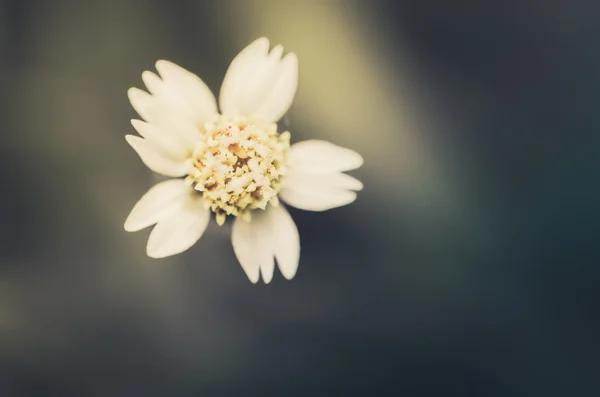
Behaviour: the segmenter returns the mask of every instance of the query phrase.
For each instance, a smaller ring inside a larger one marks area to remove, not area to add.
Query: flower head
[[[160,76],[148,71],[141,74],[149,93],[132,87],[129,91],[130,101],[143,120],[132,120],[132,124],[141,136],[126,135],[126,139],[147,166],[155,172],[173,178],[155,185],[136,204],[125,222],[125,230],[134,232],[155,224],[147,243],[147,254],[156,259],[180,253],[191,247],[205,232],[213,212],[218,225],[223,225],[228,215],[235,218],[232,230],[232,243],[236,256],[250,280],[256,284],[261,274],[265,283],[271,282],[276,262],[283,276],[289,279],[294,277],[298,266],[300,247],[298,231],[288,212],[279,202],[280,198],[288,204],[304,210],[321,211],[351,203],[362,186],[359,181],[343,172],[362,166],[362,157],[355,152],[324,141],[312,140],[290,145],[290,132],[278,132],[276,123],[290,107],[296,91],[298,70],[297,57],[291,53],[282,58],[283,48],[277,45],[270,52],[267,38],[260,38],[249,45],[234,58],[226,74],[219,97],[220,113],[215,98],[208,87],[194,74],[170,62],[162,60],[155,63]]]

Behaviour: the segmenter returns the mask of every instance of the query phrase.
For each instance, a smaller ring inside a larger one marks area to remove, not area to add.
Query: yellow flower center
[[[288,131],[278,134],[276,123],[269,124],[243,118],[229,118],[219,115],[214,122],[205,124],[205,132],[196,147],[190,160],[190,168],[186,181],[200,193],[205,201],[205,207],[215,212],[217,223],[222,226],[227,215],[240,216],[246,219],[250,219],[250,209],[265,209],[269,202],[274,205],[278,204],[277,194],[280,189],[280,177],[286,173],[285,157],[289,144],[290,135]]]

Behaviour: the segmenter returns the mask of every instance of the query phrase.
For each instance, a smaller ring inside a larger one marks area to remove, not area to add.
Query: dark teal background
[[[600,218],[600,6],[592,1],[316,1],[199,1],[4,0],[0,2],[0,303],[0,397],[270,396],[599,396]],[[229,62],[241,48],[263,34],[299,55],[300,95],[284,122],[295,141],[320,137],[361,152],[366,164],[353,174],[366,184],[355,204],[323,213],[291,211],[300,231],[302,251],[298,276],[289,283],[277,272],[271,285],[251,285],[236,261],[229,242],[230,223],[220,229],[213,224],[198,244],[179,257],[158,261],[144,256],[147,231],[129,234],[122,223],[136,200],[156,181],[124,140],[134,114],[125,94],[129,86],[141,86],[141,72],[163,57],[198,73],[216,93]]]

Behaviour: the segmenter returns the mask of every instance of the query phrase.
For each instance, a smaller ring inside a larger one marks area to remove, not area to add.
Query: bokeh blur
[[[599,293],[600,106],[600,8],[595,2],[526,0],[489,1],[195,0],[178,1],[156,0],[0,0],[0,186],[0,397],[263,396],[371,396],[597,396],[600,348]],[[366,165],[352,173],[366,184],[355,204],[323,213],[290,210],[300,230],[302,253],[297,278],[287,282],[278,272],[270,285],[251,285],[236,260],[229,239],[230,223],[220,228],[213,223],[200,242],[184,254],[158,261],[144,255],[148,231],[130,234],[123,231],[123,221],[139,197],[157,180],[124,140],[136,115],[125,94],[130,86],[142,87],[141,74],[159,59],[169,59],[198,74],[217,93],[229,62],[244,46],[262,35],[299,56],[300,80],[296,101],[283,121],[296,141],[320,137],[362,153]]]

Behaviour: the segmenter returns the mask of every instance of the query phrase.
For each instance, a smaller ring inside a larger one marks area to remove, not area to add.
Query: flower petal
[[[342,206],[352,203],[356,198],[356,192],[342,189],[309,190],[307,189],[285,188],[278,194],[287,204],[300,209],[311,211],[323,211]]]
[[[279,268],[283,276],[290,281],[296,274],[299,262],[300,250],[300,242],[298,230],[288,211],[281,205],[279,207],[271,206],[266,210],[267,214],[270,218],[270,222],[273,233],[273,238],[272,242],[275,248],[275,256]]]
[[[298,231],[288,212],[281,206],[270,206],[264,211],[254,211],[250,223],[239,218],[234,223],[232,233],[232,242],[235,254],[251,282],[256,283],[261,273],[265,283],[269,283],[272,279],[274,270],[275,258],[281,272],[285,278],[289,279],[293,278],[297,270],[299,259],[300,247]]]
[[[145,165],[154,172],[167,176],[174,177],[179,177],[185,175],[188,169],[188,166],[185,160],[177,160],[170,157],[163,150],[152,143],[152,142],[136,136],[130,135],[126,135],[126,140],[134,149],[138,154]]]
[[[300,190],[325,190],[329,189],[362,190],[363,186],[362,182],[351,176],[343,173],[331,173],[327,174],[313,173],[305,173],[291,172],[283,178],[283,189],[288,188]]]
[[[219,100],[222,112],[228,114],[250,116],[256,116],[267,122],[277,122],[289,108],[293,100],[297,88],[298,64],[296,55],[291,53],[281,59],[284,47],[276,46],[268,53],[269,44],[268,39],[263,37],[250,44],[237,55],[232,62],[227,72],[222,85]]]
[[[126,220],[124,225],[125,231],[134,232],[143,229],[156,223],[166,216],[177,207],[181,205],[183,197],[194,191],[184,184],[183,180],[177,179],[172,179],[157,184],[150,188],[135,205]]]
[[[259,280],[259,270],[262,264],[268,264],[273,261],[273,248],[270,242],[270,231],[267,217],[257,212],[250,222],[237,218],[234,223],[232,229],[232,243],[234,250],[236,256],[247,276],[253,284]]]
[[[264,60],[268,52],[269,46],[269,42],[267,38],[263,37],[256,40],[243,49],[232,61],[227,71],[220,91],[219,102],[222,113],[234,113],[240,110],[238,104],[242,103],[242,98],[247,80],[251,78],[254,73],[254,69],[260,66],[260,61]]]
[[[163,60],[159,60],[156,64],[157,69],[160,73],[162,78],[149,71],[142,72],[142,78],[149,92],[153,95],[153,99],[160,104],[164,108],[195,125],[200,126],[211,119],[217,112],[216,99],[210,90],[206,85],[198,76],[171,62]]]
[[[155,102],[154,98],[148,93],[144,91],[134,87],[133,87],[128,90],[128,97],[134,109],[144,120],[148,121],[152,121],[154,112]]]
[[[256,115],[260,118],[269,122],[277,122],[289,109],[294,99],[298,83],[298,61],[297,56],[293,53],[289,53],[280,61],[278,75],[273,77],[271,81],[271,91],[259,102],[263,105],[256,111]]]
[[[150,234],[147,246],[147,255],[153,258],[162,258],[180,253],[188,249],[199,240],[206,229],[210,219],[210,210],[204,208],[201,196],[196,194],[190,194],[183,197],[185,197],[180,206],[158,222]]]
[[[139,115],[146,121],[157,126],[171,134],[178,136],[188,147],[193,149],[200,138],[200,132],[194,119],[183,114],[170,104],[159,97],[153,96],[146,92],[137,88],[129,88],[128,94],[131,104]]]
[[[270,283],[273,277],[275,265],[275,259],[273,255],[269,255],[260,266],[260,272],[262,276],[264,284],[265,283],[266,284]]]
[[[350,190],[360,190],[364,187],[361,182],[353,177],[340,172],[353,169],[362,166],[363,160],[359,154],[349,149],[343,148],[325,141],[315,140],[309,140],[292,145],[288,154],[288,163],[289,171],[283,180],[282,190],[279,194],[284,201],[293,206],[301,209],[313,211],[322,211],[349,204],[356,199],[356,193]]]
[[[291,145],[288,155],[288,165],[291,172],[314,173],[327,173],[347,171],[359,168],[363,163],[363,159],[359,154],[352,150],[338,146],[330,142],[319,140],[308,140]]]
[[[163,84],[157,88],[155,95],[159,95],[163,96],[163,100],[187,115],[192,120],[195,125],[201,125],[213,117],[217,112],[217,105],[215,97],[209,88],[198,76],[179,66],[171,62],[164,60],[160,60],[156,62],[156,67],[163,79]]]
[[[154,146],[162,148],[165,153],[174,158],[180,159],[184,161],[189,158],[193,148],[189,147],[180,137],[167,131],[162,130],[160,127],[140,120],[133,119],[131,122],[133,126],[142,137],[152,142]]]
[[[160,92],[161,87],[163,83],[162,79],[154,73],[150,71],[144,71],[142,74],[142,79],[148,90],[153,96]]]

